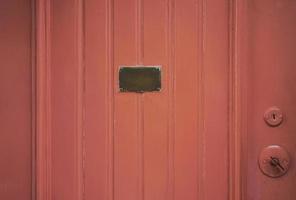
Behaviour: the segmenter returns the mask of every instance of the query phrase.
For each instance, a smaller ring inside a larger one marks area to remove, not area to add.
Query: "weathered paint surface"
[[[36,0],[34,7],[29,0],[12,0],[1,4],[1,32],[1,60],[4,65],[0,68],[1,94],[1,169],[0,199],[32,199],[31,192],[34,185],[32,148],[36,146],[36,194],[38,200],[234,200],[294,200],[296,196],[295,142],[296,98],[296,62],[294,54],[296,45],[296,3],[288,0],[96,0]],[[161,91],[150,93],[120,93],[118,75],[120,66],[143,66],[161,66],[162,76]],[[289,170],[284,176],[275,179],[263,175],[258,166],[258,158],[262,150],[269,145],[280,145],[288,151],[291,161]],[[279,126],[269,127],[264,120],[264,113],[271,107],[278,107],[283,112],[283,120]],[[35,122],[33,113],[36,113],[36,145],[32,144],[32,138],[35,134],[32,128]],[[22,184],[10,189],[8,182]],[[36,81],[36,89],[31,83]],[[32,12],[31,8],[36,8],[36,12]],[[31,106],[36,100],[36,106]]]

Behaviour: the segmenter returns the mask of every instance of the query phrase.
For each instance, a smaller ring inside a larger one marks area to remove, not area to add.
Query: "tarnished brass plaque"
[[[119,72],[119,86],[120,92],[133,92],[140,93],[147,92],[160,91],[161,87],[161,70],[160,66],[151,66],[143,67],[145,66],[137,67],[132,67],[123,66],[125,67],[120,67]]]

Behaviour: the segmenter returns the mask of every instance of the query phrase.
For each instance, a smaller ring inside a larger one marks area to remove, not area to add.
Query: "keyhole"
[[[272,157],[271,155],[270,159],[271,157],[271,161],[270,164],[275,167],[279,167],[281,170],[285,171],[285,169],[282,165],[279,159],[280,158]]]
[[[283,115],[280,109],[279,109],[275,107],[272,107],[270,108],[265,112],[264,117],[265,122],[269,125],[273,127],[279,126],[282,123],[283,119]]]

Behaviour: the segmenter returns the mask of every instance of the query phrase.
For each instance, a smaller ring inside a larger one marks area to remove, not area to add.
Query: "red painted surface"
[[[247,110],[243,120],[247,127],[246,134],[246,148],[245,152],[246,156],[245,164],[246,170],[245,176],[247,183],[246,193],[249,199],[286,199],[290,200],[295,199],[296,193],[294,186],[296,182],[295,157],[295,134],[296,106],[295,102],[296,96],[296,88],[295,84],[296,76],[296,70],[295,66],[296,62],[294,53],[295,49],[296,41],[294,37],[296,33],[295,20],[296,22],[296,6],[295,2],[287,1],[251,1],[246,6],[245,36],[245,43],[246,51],[245,55],[241,55],[245,60],[246,74],[245,87],[247,91],[245,95],[247,98],[245,103]],[[272,144],[281,145],[288,151],[291,158],[291,167],[287,174],[281,178],[277,179],[271,179],[262,175],[255,163],[260,152],[267,146]],[[273,128],[266,125],[262,120],[262,114],[271,106],[276,106],[282,110],[284,117],[284,121],[280,126]]]
[[[296,196],[294,188],[296,179],[295,162],[295,91],[296,72],[294,54],[296,44],[295,35],[296,3],[286,0],[163,0],[37,0],[34,4],[27,0],[12,0],[1,4],[1,35],[0,56],[3,65],[0,69],[1,93],[1,136],[0,199],[34,199],[30,192],[36,190],[37,200],[234,200],[293,200]],[[118,70],[120,65],[162,65],[162,92],[138,94],[118,92]],[[264,175],[258,165],[258,158],[262,150],[269,145],[280,145],[288,151],[290,157],[289,170],[284,176],[275,179]],[[264,120],[264,113],[271,107],[278,107],[283,112],[283,121],[279,126],[271,127]],[[19,187],[7,189],[5,184],[17,183]],[[32,154],[32,149],[36,149],[36,158]],[[36,171],[33,167],[36,159]],[[36,189],[34,183],[36,173]]]
[[[33,93],[32,88],[32,69],[33,65],[32,56],[32,12],[31,1],[27,0],[12,0],[10,1],[1,1],[0,6],[0,59],[1,63],[0,70],[0,158],[0,199],[7,200],[28,200],[32,199],[32,194],[34,175],[32,174],[33,164],[32,160],[33,154],[32,150],[33,132],[33,127],[32,125],[34,113],[32,106]]]

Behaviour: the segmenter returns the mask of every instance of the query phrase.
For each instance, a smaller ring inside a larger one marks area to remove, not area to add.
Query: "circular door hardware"
[[[265,112],[264,117],[265,122],[270,126],[275,127],[280,125],[283,121],[283,114],[281,110],[278,108],[276,107],[272,107],[270,108]]]
[[[275,178],[280,177],[286,174],[289,169],[290,163],[290,158],[288,153],[283,147],[276,145],[272,145],[263,149],[260,154],[258,162],[259,164],[260,169],[262,173],[269,177]]]

